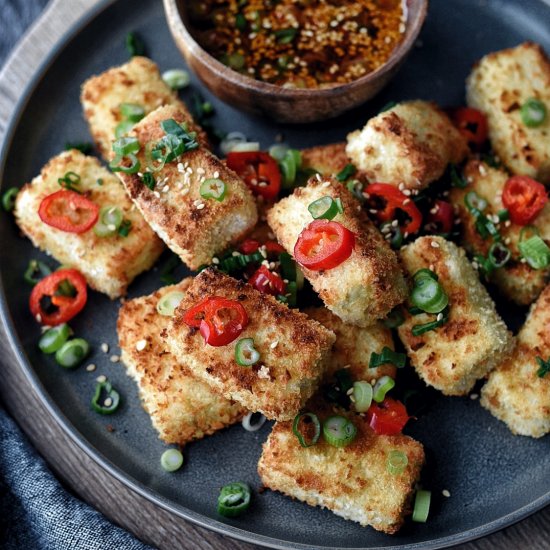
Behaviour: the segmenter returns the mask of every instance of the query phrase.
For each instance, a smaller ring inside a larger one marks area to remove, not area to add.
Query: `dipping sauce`
[[[198,0],[189,2],[189,13],[192,33],[199,44],[212,55],[236,71],[255,79],[286,87],[303,88],[324,88],[351,82],[375,70],[386,62],[395,48],[403,39],[406,23],[406,11],[401,0]]]

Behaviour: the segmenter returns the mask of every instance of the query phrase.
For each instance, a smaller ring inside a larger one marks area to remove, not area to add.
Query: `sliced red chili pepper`
[[[285,248],[281,245],[278,243],[274,241],[268,241],[265,243],[266,251],[267,253],[276,255],[277,254],[283,253],[285,252]]]
[[[94,226],[98,219],[99,213],[99,207],[93,202],[82,195],[70,190],[60,190],[44,198],[40,205],[38,213],[41,220],[45,223],[51,226],[66,232],[75,233],[84,233]]]
[[[401,210],[410,217],[410,221],[401,229],[405,233],[412,234],[417,232],[420,228],[422,223],[422,215],[413,200],[400,191],[398,188],[393,185],[384,183],[375,183],[367,185],[362,192],[369,198],[376,197],[385,200],[385,204],[384,208],[376,213],[377,218],[382,222],[391,221],[395,220],[396,210]]]
[[[214,296],[206,298],[188,310],[185,314],[183,319],[186,324],[191,327],[198,328],[205,341],[205,343],[215,347],[227,345],[236,339],[242,332],[249,322],[247,313],[242,304],[236,301]]]
[[[247,282],[259,291],[266,294],[270,294],[274,296],[283,295],[285,294],[285,283],[279,275],[271,271],[262,264]]]
[[[232,152],[228,154],[226,161],[227,166],[238,174],[245,182],[255,195],[261,196],[268,201],[275,201],[281,188],[281,174],[276,160],[267,153],[263,152]]]
[[[468,107],[462,107],[451,110],[451,118],[454,124],[469,143],[478,147],[484,144],[488,138],[488,125],[486,116],[481,111]]]
[[[400,433],[410,418],[404,405],[399,401],[386,397],[381,404],[373,403],[367,411],[367,420],[374,432],[380,435],[392,435]]]
[[[355,234],[337,222],[325,220],[314,220],[300,234],[294,248],[294,256],[297,262],[307,268],[315,271],[332,269],[346,260],[352,253],[355,243]]]
[[[507,180],[504,187],[502,197],[503,204],[509,211],[511,221],[516,224],[524,226],[532,222],[543,209],[548,200],[547,192],[544,185],[526,176],[513,176]]]
[[[437,228],[440,233],[448,234],[452,231],[454,223],[454,211],[451,204],[443,200],[437,199],[434,204],[433,208],[434,212],[430,212],[427,223],[436,224]]]
[[[247,255],[255,253],[259,249],[260,245],[260,242],[256,240],[252,239],[247,239],[241,243],[239,247],[240,252]]]
[[[67,322],[79,313],[85,306],[87,299],[87,290],[86,281],[83,275],[78,271],[74,269],[61,269],[42,279],[35,285],[31,293],[29,303],[31,312],[37,321],[44,325],[55,326]],[[76,294],[73,296],[65,296],[60,293],[60,285],[67,280],[74,289]],[[46,299],[51,303],[45,304]]]

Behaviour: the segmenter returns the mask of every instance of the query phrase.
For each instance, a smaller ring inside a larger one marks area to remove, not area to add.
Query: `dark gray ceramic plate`
[[[78,335],[85,335],[95,348],[90,360],[99,366],[93,375],[83,369],[64,371],[35,347],[40,333],[27,308],[29,289],[21,281],[28,260],[43,257],[20,235],[9,216],[0,216],[0,270],[3,289],[2,312],[22,367],[56,418],[81,447],[111,473],[142,494],[180,516],[234,537],[278,548],[332,547],[347,548],[440,548],[475,538],[509,525],[550,503],[550,439],[535,440],[512,436],[503,424],[494,419],[473,400],[436,396],[429,412],[407,427],[407,432],[425,444],[428,456],[425,484],[434,491],[432,511],[428,524],[409,524],[394,538],[337,518],[328,511],[312,508],[271,492],[256,496],[251,512],[241,519],[220,522],[214,507],[220,485],[239,479],[259,488],[256,464],[270,427],[268,423],[257,433],[247,433],[239,425],[190,446],[185,450],[186,466],[176,474],[163,473],[158,460],[164,449],[139,403],[137,389],[127,377],[121,364],[114,364],[100,350],[100,343],[109,342],[113,354],[117,352],[115,325],[119,304],[93,292],[85,313],[71,323]],[[446,106],[463,102],[464,80],[473,62],[485,53],[531,39],[544,45],[550,52],[550,6],[542,1],[433,0],[420,43],[392,84],[368,106],[329,123],[290,128],[250,117],[223,105],[205,93],[218,109],[216,123],[222,130],[239,130],[268,147],[281,132],[292,146],[299,147],[341,140],[388,101],[415,98],[432,99]],[[49,158],[63,149],[66,141],[89,141],[79,102],[79,86],[87,77],[128,60],[123,41],[128,31],[137,31],[146,39],[148,54],[164,69],[183,66],[169,34],[160,2],[141,0],[106,1],[92,18],[77,25],[45,63],[23,95],[2,152],[2,189],[29,181]],[[106,374],[125,397],[118,414],[106,419],[90,411],[89,403],[97,374]],[[160,286],[159,268],[143,275],[131,286],[130,298],[147,293]],[[511,312],[505,303],[500,307],[515,326],[520,322],[525,312]],[[440,495],[445,488],[452,494],[446,499]],[[107,431],[106,424],[113,424],[115,432]]]

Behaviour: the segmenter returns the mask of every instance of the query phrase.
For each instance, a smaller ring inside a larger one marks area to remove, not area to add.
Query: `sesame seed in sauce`
[[[96,370],[96,365],[94,364],[90,364],[86,366],[86,371],[88,372],[92,372]]]
[[[102,343],[100,348],[103,353],[108,353],[109,349],[109,345],[106,343]]]
[[[112,363],[116,363],[120,361],[120,357],[117,355],[112,355],[110,356],[110,360]]]
[[[107,379],[105,375],[101,375],[97,377],[96,380],[98,383],[102,383],[106,382]]]

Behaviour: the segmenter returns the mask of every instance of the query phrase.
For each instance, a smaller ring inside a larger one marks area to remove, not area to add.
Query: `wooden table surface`
[[[50,415],[19,368],[9,348],[6,337],[0,328],[0,354],[1,360],[0,395],[7,408],[61,480],[84,500],[102,512],[113,521],[132,532],[143,541],[160,548],[232,549],[253,550],[255,546],[226,538],[196,526],[156,506],[130,490],[120,482],[105,472],[72,441]],[[0,73],[0,143],[3,138],[15,104],[30,77],[64,31],[101,0],[52,0],[45,12],[24,37]],[[460,546],[460,550],[515,550],[519,548],[534,550],[548,550],[550,546],[550,506],[546,509],[511,527],[480,540]]]

